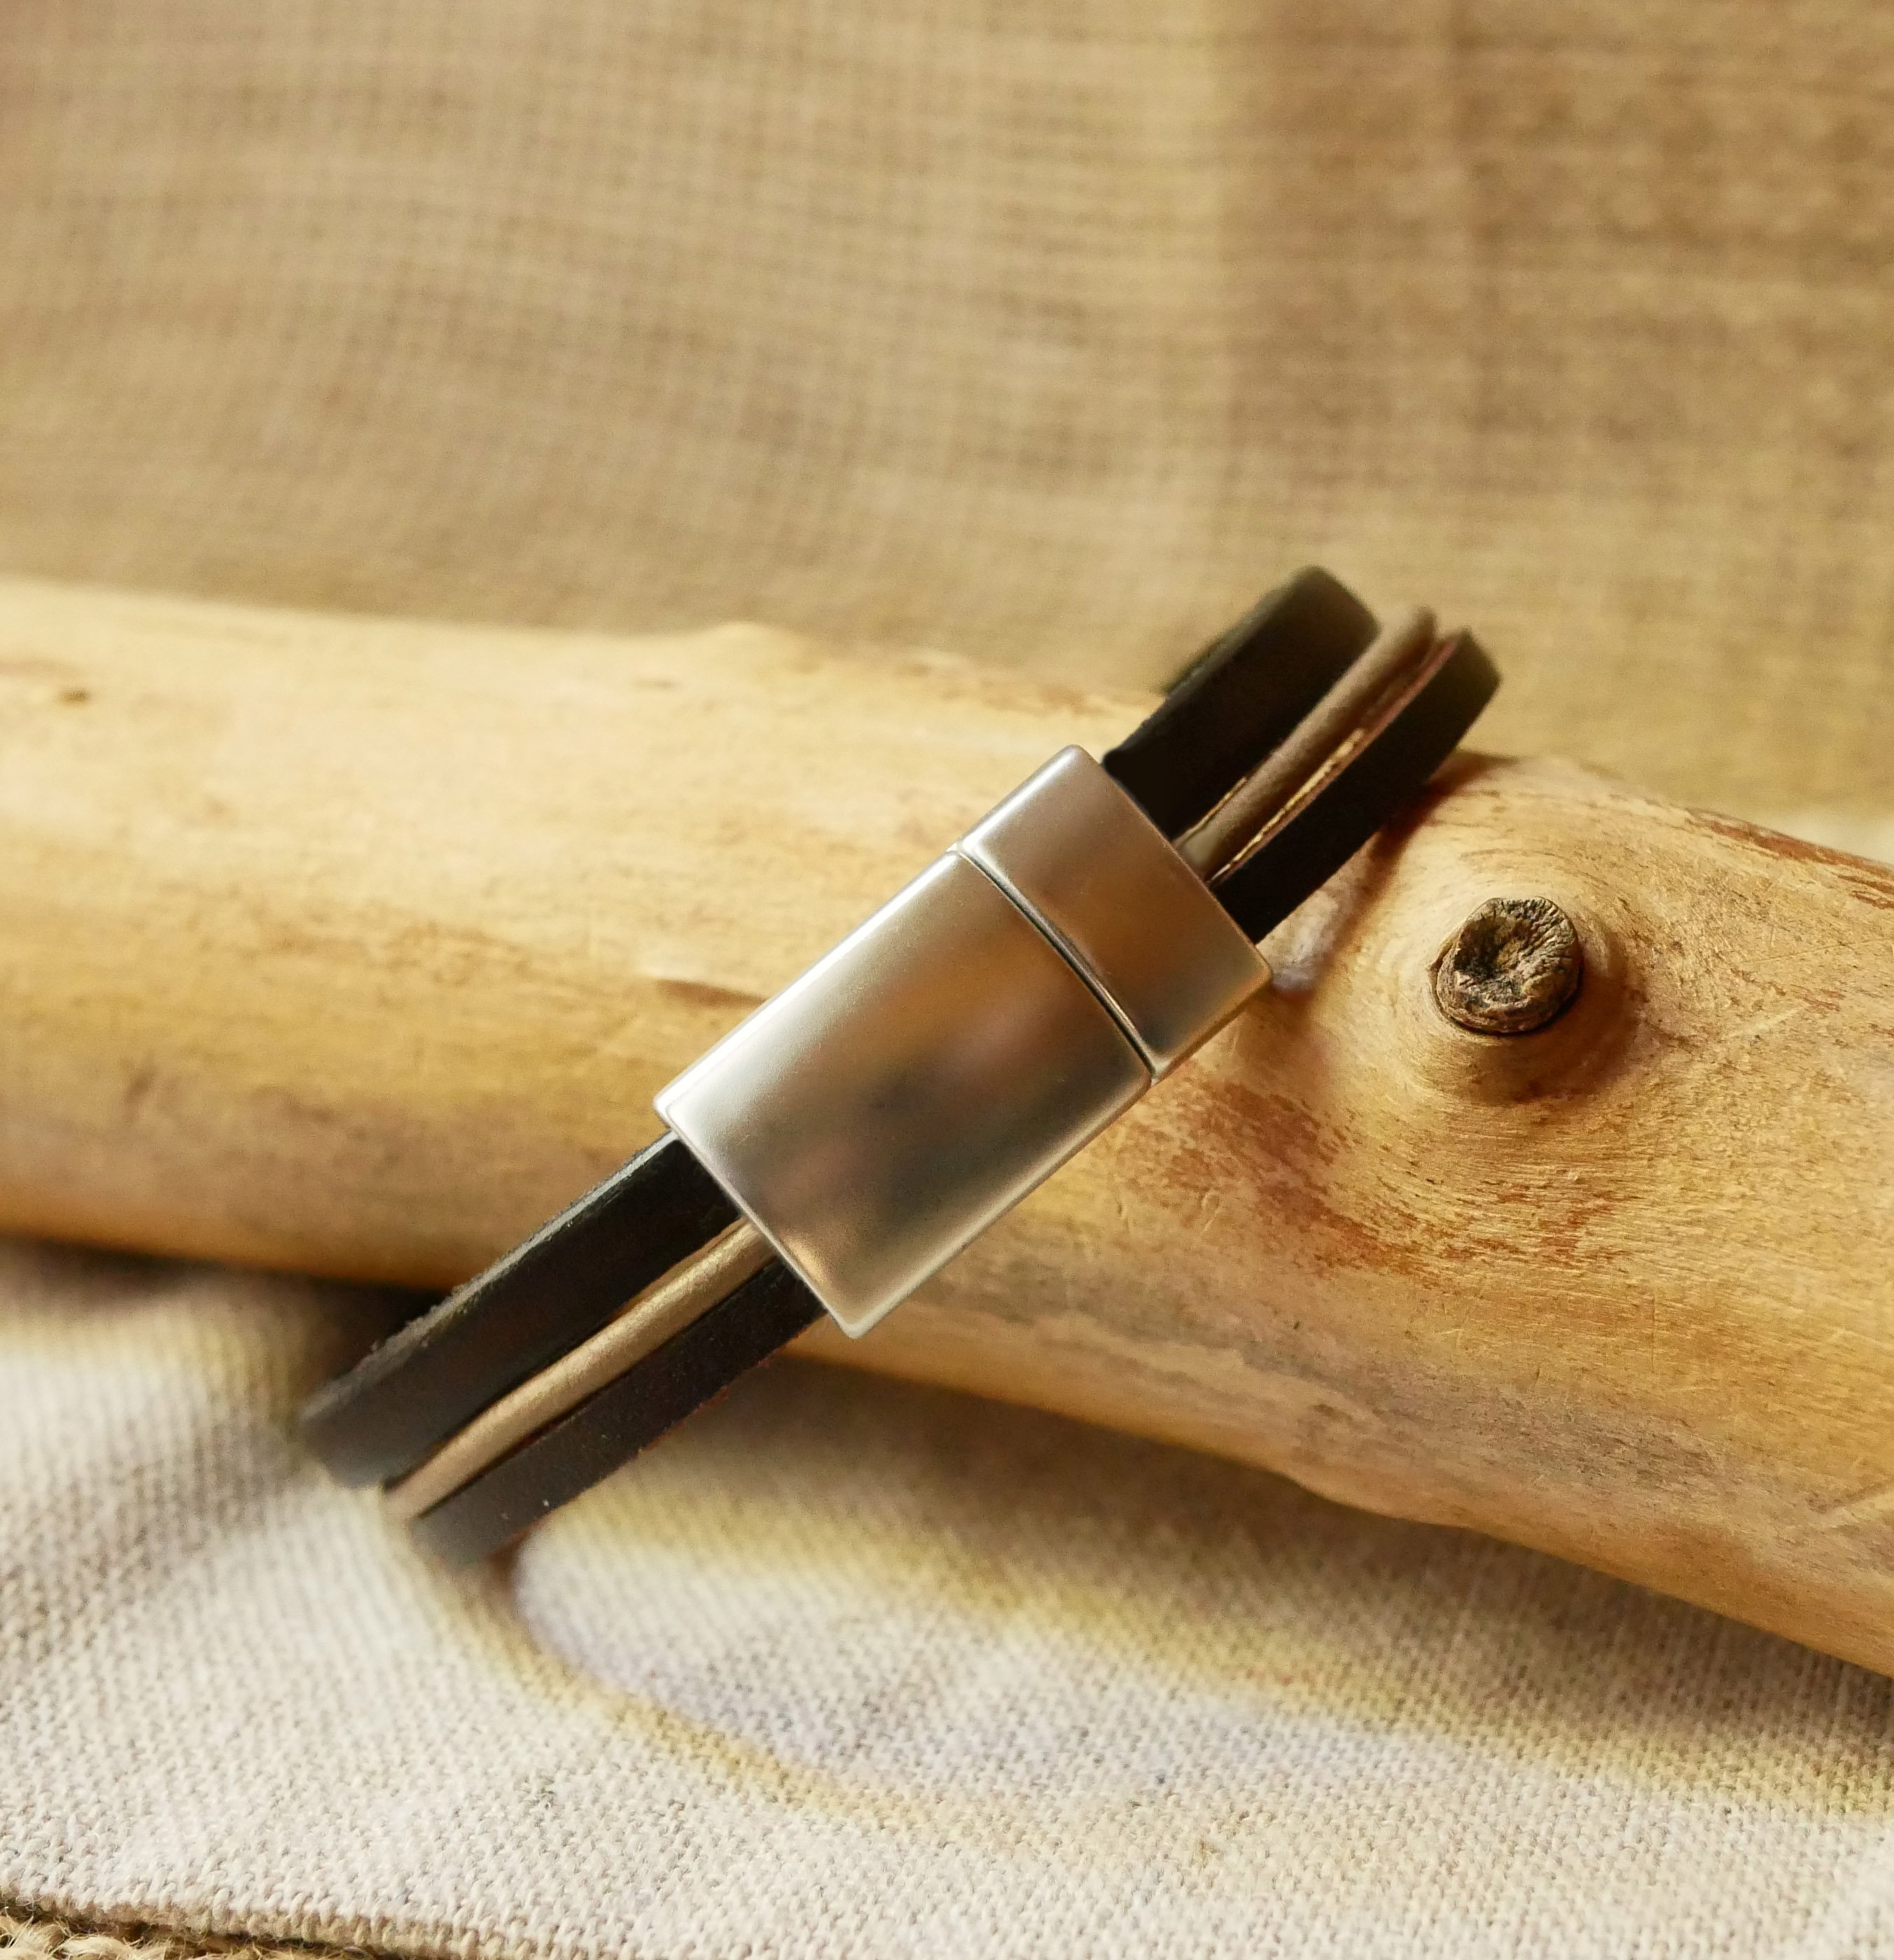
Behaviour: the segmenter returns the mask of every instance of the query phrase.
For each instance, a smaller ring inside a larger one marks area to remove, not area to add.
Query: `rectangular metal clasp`
[[[992,875],[1063,949],[1122,1021],[1157,1077],[1163,1076],[1226,1020],[1270,977],[1267,963],[1190,867],[1119,785],[1082,749],[1063,749],[965,836],[956,848]]]
[[[660,1093],[657,1111],[851,1335],[865,1331],[1126,1109],[1267,981],[1268,967],[1182,858],[1090,757],[1071,748],[1062,752],[877,913]]]

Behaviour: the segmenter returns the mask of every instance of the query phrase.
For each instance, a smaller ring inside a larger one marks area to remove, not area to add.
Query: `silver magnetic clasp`
[[[861,927],[666,1087],[656,1109],[847,1332],[859,1336],[1097,1134],[1238,1010],[1269,978],[1269,966],[1196,873],[1105,770],[1076,746],[1062,752]]]

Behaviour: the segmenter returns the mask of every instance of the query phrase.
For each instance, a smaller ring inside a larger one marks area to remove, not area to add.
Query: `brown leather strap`
[[[1259,941],[1341,868],[1383,826],[1418,793],[1475,722],[1499,686],[1497,669],[1471,635],[1462,633],[1440,643],[1409,681],[1363,729],[1354,745],[1341,749],[1264,832],[1256,845],[1213,883],[1211,889],[1250,939]]]
[[[767,1264],[772,1254],[755,1228],[744,1220],[646,1290],[624,1312],[483,1410],[406,1476],[387,1488],[384,1497],[390,1513],[405,1520],[419,1516],[485,1472],[511,1451],[624,1374]]]
[[[1171,685],[1160,704],[1131,734],[1100,760],[1166,835],[1176,838],[1198,822],[1259,761],[1281,743],[1375,636],[1377,622],[1358,600],[1329,573],[1308,567],[1269,593],[1201,654]]]
[[[350,1371],[310,1398],[300,1415],[302,1435],[339,1480],[352,1485],[387,1481],[406,1475],[481,1410],[596,1331],[654,1281],[737,1220],[737,1208],[680,1141],[668,1132],[493,1265],[392,1335]]]
[[[775,1260],[621,1377],[415,1520],[412,1529],[419,1542],[454,1564],[485,1557],[618,1467],[818,1319],[824,1310],[813,1294],[779,1262]]]

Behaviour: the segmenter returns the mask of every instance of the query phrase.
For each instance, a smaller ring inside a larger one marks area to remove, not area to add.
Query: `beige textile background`
[[[1479,625],[1510,663],[1495,740],[1526,751],[1555,746],[1696,800],[1870,804],[1894,730],[1883,648],[1894,614],[1894,430],[1886,379],[1894,352],[1894,14],[1851,0],[8,0],[0,30],[0,564],[16,570],[361,609],[640,628],[754,616],[833,638],[920,644],[1122,677],[1161,670],[1290,563],[1316,557],[1382,601],[1420,597]]]
[[[1486,740],[1581,755],[1676,794],[1890,851],[1894,593],[1894,14],[1851,0],[1414,0],[896,2],[13,0],[0,13],[0,568],[301,604],[638,629],[750,615],[862,647],[923,644],[1100,678],[1156,676],[1287,565],[1319,558],[1380,602],[1424,597],[1479,628],[1509,671]],[[374,1303],[335,1289],[16,1246],[0,1262],[0,1897],[49,1920],[476,1954],[1894,1954],[1894,1724],[1879,1679],[1510,1548],[1342,1513],[1270,1479],[1023,1414],[786,1367],[759,1380],[476,1580],[443,1578],[300,1459],[282,1427],[296,1395],[361,1336]]]

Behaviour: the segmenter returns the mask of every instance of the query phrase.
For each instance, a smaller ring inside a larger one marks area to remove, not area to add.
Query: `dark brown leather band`
[[[415,1520],[412,1529],[421,1544],[454,1563],[465,1563],[485,1556],[615,1469],[816,1321],[823,1312],[820,1300],[778,1261],[772,1262],[629,1371]]]
[[[300,1415],[302,1436],[333,1475],[349,1485],[390,1481],[405,1474],[485,1407],[595,1332],[645,1287],[737,1220],[737,1207],[677,1138],[668,1132],[493,1265],[390,1337],[347,1374],[316,1392]]]
[[[1260,940],[1332,877],[1419,791],[1457,746],[1497,689],[1500,676],[1490,659],[1471,635],[1462,633],[1446,641],[1364,740],[1315,784],[1307,800],[1294,803],[1256,848],[1211,886],[1215,895],[1252,940]]]
[[[1326,571],[1308,567],[1265,596],[1248,613],[1201,653],[1170,686],[1159,706],[1123,741],[1100,759],[1102,765],[1167,836],[1176,838],[1201,819],[1258,762],[1279,745],[1374,637],[1377,622],[1361,602]]]

